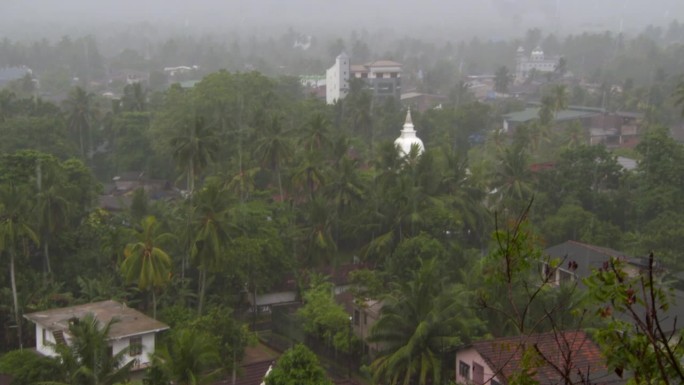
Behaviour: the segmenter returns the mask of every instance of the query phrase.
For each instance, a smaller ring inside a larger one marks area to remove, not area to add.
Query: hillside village
[[[559,35],[532,28],[508,39],[430,40],[354,31],[349,38],[312,35],[290,28],[279,38],[233,36],[227,41],[185,36],[156,40],[141,32],[146,44],[128,41],[130,33],[103,39],[91,34],[36,41],[0,39],[0,266],[0,385],[56,384],[167,384],[266,385],[294,384],[385,385],[621,384],[682,383],[684,378],[681,319],[684,315],[684,266],[679,241],[684,234],[684,26],[675,20],[666,27],[651,26],[634,35],[608,32]]]

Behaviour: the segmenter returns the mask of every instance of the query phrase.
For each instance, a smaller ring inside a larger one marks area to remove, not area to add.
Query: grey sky
[[[638,30],[651,23],[663,25],[674,19],[684,20],[684,0],[342,0],[161,0],[0,0],[0,37],[17,35],[16,29],[37,24],[50,25],[59,30],[68,26],[81,29],[102,28],[111,23],[120,24],[143,21],[210,31],[261,28],[268,26],[275,28],[292,27],[303,32],[312,32],[324,27],[329,31],[346,37],[351,30],[365,28],[370,30],[384,28],[413,33],[424,31],[452,31],[494,37],[511,33],[519,34],[530,27],[541,27],[544,31],[566,33],[582,29],[605,30],[617,30],[622,23],[625,30]]]

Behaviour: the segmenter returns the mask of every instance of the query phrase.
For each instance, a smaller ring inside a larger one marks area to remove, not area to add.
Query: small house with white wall
[[[506,385],[514,377],[523,371],[528,371],[539,385],[554,385],[566,383],[580,384],[589,383],[600,385],[623,384],[627,381],[608,369],[605,359],[597,344],[592,341],[584,331],[557,331],[551,332],[480,341],[463,347],[456,352],[455,382],[459,384],[486,385]]]
[[[134,370],[146,368],[150,365],[155,348],[155,336],[158,332],[169,329],[167,325],[121,303],[111,300],[98,302],[25,314],[24,317],[35,324],[36,336],[36,351],[46,356],[57,356],[54,346],[58,344],[69,344],[72,337],[69,334],[69,327],[71,323],[83,318],[88,314],[92,314],[99,322],[103,326],[112,320],[116,320],[110,327],[109,338],[112,354],[115,355],[128,347],[128,352],[123,363],[135,361]]]

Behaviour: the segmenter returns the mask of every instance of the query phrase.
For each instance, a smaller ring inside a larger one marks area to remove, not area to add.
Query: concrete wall
[[[456,355],[455,368],[456,368],[455,379],[458,384],[475,384],[473,381],[473,367],[477,364],[484,368],[484,383],[475,385],[492,385],[492,380],[497,381],[500,385],[502,382],[494,375],[494,371],[490,368],[482,357],[473,347],[464,349],[458,351]],[[463,377],[459,372],[460,362],[466,363],[469,367],[469,377],[467,378]]]
[[[152,355],[155,350],[155,333],[150,333],[142,335],[142,351],[140,355],[131,356],[128,352],[124,358],[124,364],[137,359],[136,368],[142,368],[147,366],[151,363]],[[43,336],[43,327],[36,325],[36,350],[43,355],[53,357],[57,356],[54,347],[55,341],[53,333],[47,329]],[[110,341],[113,354],[116,354],[130,346],[130,339],[136,337],[134,336]],[[65,340],[67,344],[71,341],[65,333]]]
[[[128,353],[124,356],[124,364],[134,360],[138,360],[133,369],[147,367],[151,362],[153,354],[155,350],[155,337],[154,333],[150,333],[142,335],[127,337],[112,341],[113,354],[117,354],[123,350],[130,347],[131,339],[137,337],[142,337],[142,351],[140,355],[131,355],[130,348]]]

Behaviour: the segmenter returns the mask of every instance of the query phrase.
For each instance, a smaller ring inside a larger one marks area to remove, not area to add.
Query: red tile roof
[[[573,379],[579,380],[581,372],[586,377],[587,373],[594,384],[604,384],[622,382],[616,376],[608,371],[600,349],[583,331],[567,331],[565,332],[553,332],[516,337],[508,337],[491,340],[476,342],[472,346],[485,360],[493,371],[498,372],[504,381],[520,370],[521,361],[526,350],[531,349],[541,355],[542,359],[536,369],[535,378],[542,384],[557,384],[561,376],[553,366],[563,369],[567,368],[571,369],[569,373]]]

